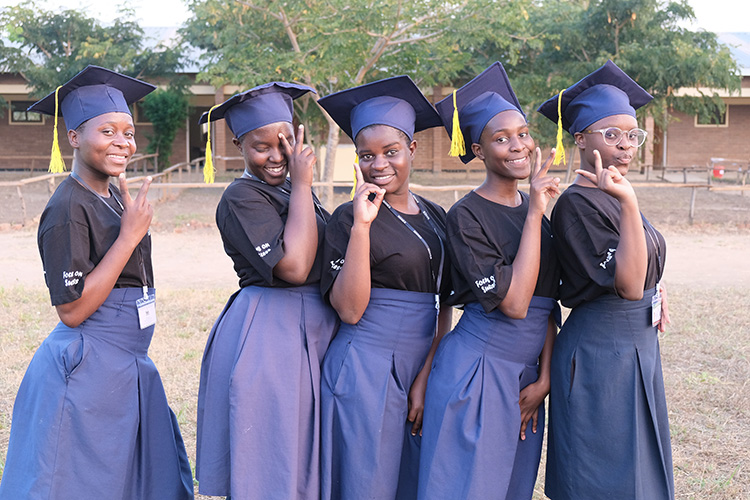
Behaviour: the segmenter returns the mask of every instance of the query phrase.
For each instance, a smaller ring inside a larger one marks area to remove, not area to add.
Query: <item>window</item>
[[[32,105],[36,101],[10,101],[10,124],[43,124],[43,117],[41,113],[25,111],[27,108]]]
[[[728,115],[729,107],[730,106],[726,105],[723,113],[717,109],[712,113],[706,116],[701,117],[700,115],[696,115],[695,120],[695,127],[727,127],[728,121]]]
[[[139,124],[151,124],[151,121],[147,117],[145,112],[143,108],[143,101],[139,101],[134,104],[133,108],[134,114],[134,123]]]

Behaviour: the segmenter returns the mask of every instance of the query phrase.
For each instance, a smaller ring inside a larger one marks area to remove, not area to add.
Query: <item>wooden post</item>
[[[22,193],[21,186],[20,184],[16,186],[17,188],[17,193],[20,199],[22,209],[23,219],[23,225],[27,224],[26,223],[27,217],[27,210],[24,198]]]
[[[692,225],[694,221],[695,205],[695,204],[697,189],[696,187],[692,187],[691,190],[691,196],[689,212],[689,224]]]
[[[214,122],[212,133],[213,153],[214,157],[213,161],[215,169],[217,173],[222,173],[226,172],[226,167],[227,163],[224,159],[227,155],[226,147],[227,139],[227,127],[222,123]],[[220,86],[216,91],[214,97],[214,104],[220,104],[225,101],[224,86]]]

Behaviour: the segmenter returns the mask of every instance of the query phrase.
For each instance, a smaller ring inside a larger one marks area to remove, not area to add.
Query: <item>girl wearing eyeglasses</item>
[[[674,490],[669,428],[657,333],[669,322],[666,295],[661,283],[666,251],[664,238],[640,213],[636,194],[625,177],[647,135],[638,126],[634,112],[653,98],[611,61],[542,105],[539,111],[572,134],[582,158],[575,182],[560,197],[551,215],[552,231],[562,273],[560,295],[562,304],[573,309],[556,339],[552,360],[546,486],[545,493],[553,500],[596,498],[639,500],[674,499]]]

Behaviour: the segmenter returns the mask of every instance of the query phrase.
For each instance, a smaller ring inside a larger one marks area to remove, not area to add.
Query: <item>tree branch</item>
[[[249,8],[266,14],[276,19],[281,21],[282,19],[280,15],[275,13],[269,9],[264,7],[261,7],[251,2],[240,0],[235,0],[236,3],[243,5]]]

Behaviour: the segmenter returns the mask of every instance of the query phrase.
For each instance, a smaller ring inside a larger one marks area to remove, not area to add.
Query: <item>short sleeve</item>
[[[50,292],[51,303],[55,306],[75,301],[82,296],[85,278],[95,268],[95,263],[91,261],[89,234],[88,226],[69,221],[68,222],[51,226],[40,233],[38,242],[43,265],[45,272],[45,280]]]
[[[343,265],[350,236],[353,223],[353,206],[350,201],[338,207],[334,212],[326,227],[323,245],[323,256],[321,280],[321,292],[324,297],[329,293],[331,288]]]
[[[273,282],[273,269],[284,256],[283,242],[284,222],[274,207],[266,200],[259,196],[246,199],[238,199],[229,197],[221,201],[226,205],[219,211],[218,218],[222,218],[218,222],[224,240],[230,244],[236,252],[240,253],[264,279],[268,283]]]
[[[501,251],[490,243],[481,225],[473,216],[471,212],[460,206],[448,213],[447,225],[449,253],[453,265],[467,283],[473,294],[484,309],[488,313],[497,308],[505,297],[510,286],[512,275],[512,268],[511,264]]]
[[[567,203],[559,207],[556,219],[558,227],[553,229],[566,274],[574,274],[579,276],[581,280],[591,281],[600,287],[609,291],[614,291],[614,282],[616,262],[615,255],[619,240],[619,233],[614,224],[603,212],[580,202],[578,203]]]

